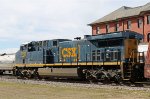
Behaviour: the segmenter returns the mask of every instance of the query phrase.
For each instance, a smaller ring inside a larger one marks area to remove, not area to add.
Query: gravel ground
[[[17,83],[28,84],[32,84],[43,85],[52,86],[56,87],[55,86],[67,87],[69,87],[67,86],[72,87],[86,88],[90,89],[88,88],[93,89],[105,88],[112,89],[119,89],[134,90],[139,90],[150,91],[150,88],[149,87],[145,88],[147,87],[140,87],[130,86],[122,85],[118,85],[106,84],[108,85],[100,84],[89,84],[77,83],[63,82],[47,81],[42,80],[44,81],[36,80],[26,80],[11,78],[9,76],[4,78],[2,77],[0,77],[0,81],[11,82]]]
[[[6,77],[0,77],[0,99],[150,99],[150,88],[138,87],[121,86],[117,85],[111,86],[113,85],[104,85],[92,84],[74,83],[61,82],[47,81],[29,80],[24,80]]]

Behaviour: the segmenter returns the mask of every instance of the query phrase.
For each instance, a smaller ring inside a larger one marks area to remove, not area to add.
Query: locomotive
[[[109,33],[97,35],[85,35],[83,39],[79,37],[76,38],[76,40],[62,39],[58,39],[38,41],[34,41],[24,44],[23,43],[20,47],[20,51],[16,52],[15,60],[13,68],[13,74],[17,76],[30,78],[41,77],[58,77],[75,78],[86,79],[92,81],[112,81],[119,82],[123,80],[132,81],[134,82],[139,81],[144,81],[145,79],[144,75],[145,57],[144,52],[138,52],[138,46],[139,42],[143,39],[142,35],[138,33],[130,31],[121,31],[119,32]]]

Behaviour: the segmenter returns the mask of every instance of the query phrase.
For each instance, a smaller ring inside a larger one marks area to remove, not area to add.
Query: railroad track
[[[11,79],[16,79],[18,78],[12,75],[0,75],[0,78]]]
[[[56,86],[60,85],[64,86],[77,87],[94,88],[111,88],[120,89],[135,90],[146,90],[150,91],[150,85],[149,83],[141,84],[143,83],[132,84],[127,82],[122,84],[111,83],[107,84],[109,83],[106,84],[98,82],[100,83],[90,83],[89,81],[76,79],[39,79],[41,80],[37,79],[17,79],[17,77],[9,75],[6,75],[2,76],[1,74],[0,79],[0,81],[11,82],[19,83],[28,84],[32,84],[47,85],[52,85]]]

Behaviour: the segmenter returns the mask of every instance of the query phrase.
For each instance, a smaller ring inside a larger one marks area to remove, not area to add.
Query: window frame
[[[96,54],[96,50],[93,50],[92,53],[92,61],[96,61],[97,59]]]
[[[115,26],[115,30],[116,32],[119,31],[119,27],[120,27],[119,23],[116,23]]]
[[[147,15],[147,24],[150,24],[150,15]]]
[[[141,19],[137,19],[137,24],[138,28],[141,28],[142,26],[143,20]]]
[[[127,23],[127,29],[131,29],[131,20],[128,20]]]
[[[110,28],[109,24],[106,24],[106,33],[109,33],[109,28]]]
[[[147,42],[149,42],[150,40],[150,33],[147,33]]]
[[[53,46],[58,46],[58,41],[56,40],[53,41]]]
[[[96,33],[99,34],[100,34],[100,26],[97,26],[96,29]]]

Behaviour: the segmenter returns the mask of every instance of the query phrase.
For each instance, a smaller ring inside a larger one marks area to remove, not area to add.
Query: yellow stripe
[[[15,64],[15,66],[20,67],[42,67],[46,64]]]
[[[20,67],[24,67],[26,65],[24,64],[15,64],[15,66]]]
[[[103,62],[105,63],[101,62],[89,62],[85,63],[87,62],[81,63],[79,61],[78,65],[76,64],[78,63],[63,63],[49,64],[15,64],[15,66],[20,67],[25,67],[23,66],[28,67],[37,67],[50,66],[50,67],[55,66],[78,66],[79,65],[80,66],[98,66],[105,65],[103,66],[108,65],[121,65],[124,63],[120,62],[116,63],[118,62]]]

